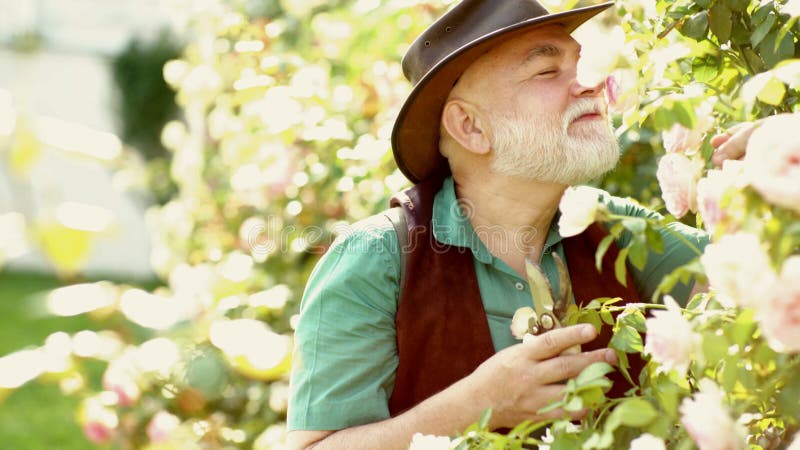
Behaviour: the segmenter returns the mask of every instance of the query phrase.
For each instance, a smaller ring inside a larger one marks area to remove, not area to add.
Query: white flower
[[[660,438],[652,435],[648,433],[645,433],[632,441],[629,450],[666,450],[664,441]]]
[[[800,0],[789,0],[780,8],[782,13],[788,14],[792,17],[800,17]]]
[[[742,425],[733,420],[723,402],[723,393],[710,379],[701,379],[700,384],[700,392],[695,393],[693,397],[684,399],[679,409],[681,416],[681,422],[700,450],[736,450],[745,448],[745,431]]]
[[[424,435],[420,433],[414,433],[409,450],[446,450],[450,449],[450,439],[444,436]]]
[[[775,280],[776,275],[770,265],[769,258],[755,235],[745,232],[738,232],[731,235],[725,235],[716,243],[708,245],[705,249],[705,253],[701,257],[701,261],[709,280],[710,286],[717,291],[717,300],[725,307],[741,306],[746,307],[754,307],[765,301]]]
[[[795,134],[800,127],[800,114],[783,114],[765,119],[761,125],[755,130],[748,141],[747,150],[744,158],[746,175],[749,182],[767,201],[800,212],[800,142]]]
[[[795,353],[800,352],[800,256],[793,256],[784,261],[780,276],[771,290],[767,301],[759,305],[757,316],[763,332],[767,338],[771,347],[777,351]]]
[[[598,209],[598,203],[600,192],[599,190],[586,186],[579,186],[577,187],[571,187],[566,189],[559,203],[559,208],[561,215],[558,222],[559,228],[559,232],[562,237],[568,237],[577,235],[584,231],[595,220]]]
[[[577,81],[584,86],[595,86],[602,82],[615,68],[625,48],[625,33],[619,25],[609,29],[599,26],[598,22],[590,21],[578,28],[572,35],[581,45],[580,58],[577,65]]]
[[[667,296],[663,299],[667,309],[652,312],[653,317],[646,320],[647,333],[644,353],[652,356],[653,360],[661,364],[656,371],[665,372],[676,370],[681,376],[685,375],[691,360],[692,354],[698,341],[698,337],[691,325],[683,315],[679,306],[672,297]]]
[[[713,233],[719,223],[728,217],[727,213],[721,208],[720,204],[723,197],[732,187],[743,187],[743,162],[736,160],[726,160],[723,164],[722,170],[709,170],[705,178],[700,179],[697,184],[697,202],[698,210],[703,220],[703,225],[708,232]]]
[[[786,450],[800,450],[800,432],[799,432],[794,435],[794,437],[792,443],[788,446]]]
[[[695,212],[697,208],[696,199],[696,188],[702,166],[679,153],[669,153],[660,159],[656,176],[660,186],[667,210],[678,218],[682,217],[689,211]]]

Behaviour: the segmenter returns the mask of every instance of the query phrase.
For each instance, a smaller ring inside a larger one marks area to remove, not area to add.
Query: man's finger
[[[731,137],[731,135],[726,133],[727,134],[718,134],[714,136],[710,139],[710,145],[716,149],[717,148],[721,145],[728,141]]]
[[[611,364],[616,364],[617,360],[615,352],[610,349],[600,349],[590,352],[582,353],[577,355],[561,356],[557,357],[538,363],[536,367],[537,379],[544,383],[550,384],[551,383],[562,382],[568,379],[576,377],[586,367],[596,362],[605,362]]]
[[[583,344],[591,341],[597,336],[597,332],[593,325],[587,324],[582,324],[549,331],[532,339],[528,342],[523,344],[527,351],[529,357],[535,360],[545,360],[558,355],[563,351],[577,344]]]
[[[743,123],[731,128],[728,133],[730,137],[719,144],[712,158],[713,163],[717,166],[721,166],[724,161],[728,159],[739,159],[744,156],[749,139],[755,128],[755,124],[750,122]],[[713,137],[711,146],[714,146]]]

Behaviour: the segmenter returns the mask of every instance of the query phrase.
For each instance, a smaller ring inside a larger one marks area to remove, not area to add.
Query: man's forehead
[[[559,25],[551,25],[544,27],[535,29],[512,39],[502,44],[493,50],[516,58],[523,58],[527,59],[539,56],[557,56],[563,52],[572,50],[579,51],[580,47],[576,40]]]

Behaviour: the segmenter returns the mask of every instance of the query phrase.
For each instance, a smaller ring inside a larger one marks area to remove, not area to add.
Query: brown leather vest
[[[471,249],[441,244],[434,238],[431,221],[434,198],[441,187],[442,179],[422,183],[392,198],[392,206],[401,206],[405,212],[409,233],[405,283],[402,287],[396,318],[397,344],[399,359],[394,389],[388,404],[392,416],[396,416],[469,374],[495,353],[474,267]],[[625,303],[638,301],[638,295],[629,274],[626,287],[617,282],[613,274],[618,248],[612,243],[603,260],[601,275],[595,267],[595,250],[607,232],[599,225],[593,224],[583,234],[563,240],[566,262],[573,281],[573,290],[576,301],[581,305],[599,297],[621,297]],[[599,337],[582,347],[585,351],[606,347],[612,335],[610,327],[604,326]],[[615,384],[608,396],[619,397],[631,386],[616,372],[611,377]],[[640,360],[629,355],[634,381],[643,365]]]

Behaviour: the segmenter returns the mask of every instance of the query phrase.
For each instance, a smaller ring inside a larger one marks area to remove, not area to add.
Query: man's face
[[[478,93],[476,100],[487,117],[490,136],[494,153],[491,169],[498,174],[570,185],[582,183],[601,175],[614,167],[619,157],[618,145],[609,124],[602,86],[584,87],[575,80],[580,45],[559,26],[547,26],[530,32],[503,44],[485,55],[468,69],[470,81],[468,89]]]

